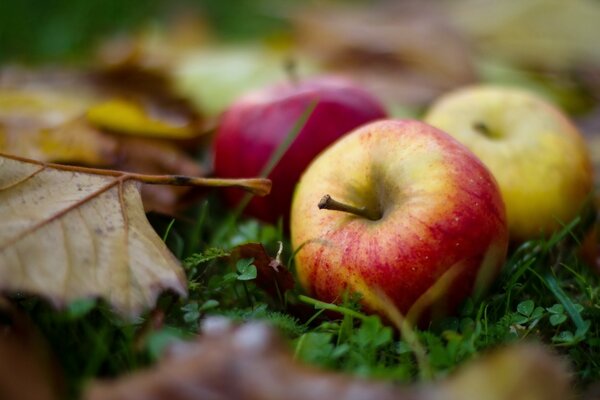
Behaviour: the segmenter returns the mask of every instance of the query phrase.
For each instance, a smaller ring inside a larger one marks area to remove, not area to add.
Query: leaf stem
[[[0,153],[0,157],[8,158],[13,160],[36,165],[58,170],[92,174],[116,177],[123,181],[128,180],[135,180],[147,184],[152,184],[182,186],[223,187],[236,187],[250,192],[256,195],[263,196],[269,194],[271,187],[271,183],[270,179],[260,178],[224,179],[186,176],[182,175],[152,175],[136,173],[114,170],[48,163],[8,154]]]

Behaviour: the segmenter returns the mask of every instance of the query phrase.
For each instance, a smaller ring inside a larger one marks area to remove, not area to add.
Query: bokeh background
[[[194,53],[210,45],[251,45],[280,52],[272,59],[256,51],[250,56],[241,50],[237,58],[222,59],[224,64],[241,66],[221,71],[234,81],[246,61],[255,76],[254,86],[262,84],[266,78],[281,79],[281,75],[271,73],[272,61],[282,70],[283,59],[293,54],[301,69],[311,70],[315,65],[322,69],[340,70],[356,76],[384,94],[385,98],[404,107],[423,104],[443,90],[477,80],[497,81],[533,87],[572,112],[582,113],[589,110],[598,100],[600,49],[595,43],[600,33],[600,2],[593,0],[531,0],[498,2],[490,0],[398,1],[195,0],[158,0],[138,1],[130,0],[46,1],[25,0],[0,2],[0,63],[61,63],[68,62],[98,66],[98,50],[111,38],[146,33],[145,40],[155,40],[154,51],[171,51],[170,68],[182,67],[192,76],[193,68],[204,69],[199,61],[192,67],[186,63]],[[193,19],[195,40],[181,34],[183,24],[190,28]],[[183,47],[187,57],[176,57],[168,47]],[[163,44],[167,49],[157,50],[156,40],[161,36],[172,35]],[[221,62],[206,56],[204,63],[213,67]],[[239,89],[254,85],[247,83]]]
[[[168,96],[186,100],[202,121],[197,130],[208,131],[215,128],[217,116],[241,93],[275,82],[324,73],[343,74],[365,86],[384,102],[392,117],[419,117],[435,98],[457,87],[483,82],[517,86],[534,91],[560,107],[572,116],[586,137],[598,177],[600,170],[600,48],[596,43],[600,35],[600,0],[515,0],[498,2],[493,0],[313,1],[283,0],[147,0],[46,0],[0,1],[0,87],[21,89],[28,84],[54,85],[49,91],[64,92],[65,83],[81,97],[81,86],[89,86],[89,78],[80,76],[89,72],[113,79],[111,96],[125,85],[134,85],[136,94],[160,91]],[[6,98],[3,102],[16,108],[15,100]]]

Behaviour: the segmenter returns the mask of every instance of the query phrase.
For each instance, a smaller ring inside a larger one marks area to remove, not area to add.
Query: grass
[[[296,359],[312,364],[361,376],[390,379],[399,382],[410,382],[442,377],[482,351],[516,341],[529,340],[544,342],[568,358],[573,366],[577,388],[583,389],[600,378],[600,278],[578,258],[578,242],[585,222],[578,218],[550,239],[528,242],[513,250],[495,286],[479,300],[467,299],[456,314],[421,330],[415,329],[414,334],[424,356],[420,359],[416,357],[414,344],[396,334],[392,328],[383,324],[378,317],[362,314],[356,297],[350,297],[340,306],[328,305],[304,296],[299,289],[289,292],[283,300],[270,298],[250,281],[256,272],[250,260],[242,260],[234,267],[221,257],[237,244],[250,241],[262,242],[271,254],[276,254],[279,241],[283,241],[287,260],[290,248],[280,229],[249,219],[238,221],[216,245],[212,238],[229,213],[221,208],[217,197],[211,197],[189,214],[195,217],[195,223],[172,221],[159,217],[151,218],[158,232],[168,232],[167,243],[178,256],[184,258],[191,294],[184,300],[167,295],[162,297],[157,310],[132,324],[124,323],[111,314],[103,303],[88,301],[77,302],[63,312],[55,312],[42,302],[31,299],[21,300],[21,304],[33,318],[51,344],[68,379],[71,397],[76,398],[82,386],[91,378],[113,376],[148,365],[156,359],[165,345],[174,340],[189,338],[197,332],[201,320],[208,315],[225,315],[239,321],[264,320],[276,326],[288,340]],[[165,324],[158,330],[150,329],[153,315],[160,311],[165,314]],[[323,311],[332,308],[340,315],[335,319]]]

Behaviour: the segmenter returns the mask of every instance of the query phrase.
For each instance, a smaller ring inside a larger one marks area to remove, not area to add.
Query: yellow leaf
[[[189,119],[182,115],[167,114],[153,115],[138,103],[123,99],[114,99],[92,106],[87,112],[87,117],[90,122],[99,127],[113,131],[131,135],[136,135],[148,137],[159,137],[177,139],[186,139],[198,136],[198,126],[196,126],[195,121]]]
[[[14,156],[0,155],[0,290],[6,292],[22,292],[46,297],[57,307],[79,298],[102,297],[123,316],[134,317],[153,305],[161,291],[169,289],[180,295],[186,295],[186,281],[184,273],[178,262],[152,228],[145,216],[140,195],[140,182],[162,184],[205,186],[237,186],[262,194],[268,193],[271,183],[267,180],[225,180],[175,176],[144,175],[43,163]]]
[[[116,140],[89,127],[79,118],[85,111],[90,99],[83,95],[50,89],[29,89],[25,87],[0,89],[0,152],[17,155],[42,161],[53,161],[102,166],[110,165],[116,156],[117,146]]]

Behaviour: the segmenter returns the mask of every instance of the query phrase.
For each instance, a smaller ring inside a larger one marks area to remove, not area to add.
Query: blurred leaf
[[[109,165],[116,157],[117,144],[115,140],[86,126],[79,116],[84,114],[85,108],[92,100],[84,95],[55,90],[51,88],[36,89],[22,88],[0,88],[0,152],[18,155],[43,161],[54,161],[101,166]]]
[[[542,347],[531,344],[511,345],[466,365],[450,378],[440,384],[437,390],[438,398],[450,400],[476,399],[481,400],[556,400],[573,398],[569,385],[570,374],[560,358],[552,355]]]
[[[61,371],[54,359],[47,345],[33,323],[6,300],[0,296],[0,361],[0,398],[7,399],[57,400],[65,397],[64,383]]]
[[[203,327],[204,333],[196,342],[176,343],[166,350],[166,356],[155,368],[139,372],[112,382],[94,382],[84,396],[85,400],[129,399],[146,398],[160,400],[184,400],[200,398],[231,399],[326,399],[349,400],[359,399],[450,400],[476,399],[481,400],[563,400],[571,398],[568,372],[561,360],[536,345],[516,345],[505,348],[474,362],[467,364],[451,376],[438,382],[402,387],[386,382],[365,379],[316,369],[297,362],[269,328],[260,323],[251,323],[236,327],[222,317],[205,320]],[[327,352],[334,352],[331,334],[311,332],[302,336],[296,345],[302,347],[299,351],[312,352],[315,358]],[[349,349],[342,347],[339,356]]]
[[[175,145],[167,141],[161,140],[122,136],[117,138],[119,156],[117,160],[111,167],[124,171],[149,174],[171,175],[204,176],[207,174],[197,162]],[[157,186],[142,186],[142,194],[145,211],[154,211],[169,215],[176,215],[179,210],[194,200],[194,194],[204,191],[200,188],[178,187],[161,185]]]
[[[554,326],[560,325],[561,324],[567,320],[567,316],[564,314],[555,314],[551,315],[549,320],[551,325]]]
[[[161,75],[177,94],[187,99],[206,115],[215,116],[221,112],[243,93],[286,78],[285,62],[293,51],[288,41],[226,44],[214,41],[207,30],[206,23],[196,15],[188,12],[161,28],[151,26],[130,37],[122,37],[107,41],[102,47],[98,58],[105,75],[127,77],[118,81],[126,83],[141,76]],[[317,68],[310,59],[303,57],[299,62],[301,75],[313,73]],[[230,9],[226,6],[217,8]],[[234,8],[238,10],[240,3]]]
[[[144,107],[137,102],[120,98],[116,98],[99,104],[94,105],[87,110],[87,117],[91,123],[101,128],[130,135],[176,139],[188,139],[198,136],[199,127],[195,125],[197,121],[189,120],[182,115],[167,114],[163,112],[157,115],[152,115],[152,110]]]
[[[288,52],[260,45],[241,45],[211,46],[191,51],[176,64],[171,71],[177,91],[190,99],[199,107],[210,115],[216,115],[223,111],[240,95],[251,90],[263,87],[271,83],[287,79],[285,61],[290,57]],[[314,63],[306,56],[298,59],[300,77],[313,74],[318,70]]]
[[[350,7],[346,5],[309,7],[292,15],[296,35],[302,50],[313,57],[327,69],[344,73],[363,83],[395,110],[424,105],[445,91],[475,81],[474,69],[468,47],[456,30],[448,23],[433,2],[387,2],[376,7],[356,5]]]
[[[199,176],[207,174],[183,149],[195,150],[202,131],[200,118],[187,103],[173,94],[165,77],[159,74],[131,76],[125,73],[86,73],[82,71],[63,69],[50,69],[30,70],[14,68],[0,69],[0,151],[36,160],[116,169],[139,173]],[[146,210],[175,215],[181,208],[194,200],[201,191],[183,187],[155,186],[141,189]],[[115,135],[91,124],[86,117],[86,110],[101,110],[100,117],[107,118],[113,125],[107,124],[106,129],[125,131],[130,128],[138,137],[127,135]],[[119,113],[122,106],[126,113],[139,104],[144,104],[145,108],[139,108],[139,120],[126,122]],[[102,102],[105,97],[119,94],[130,100],[123,100]],[[157,135],[166,138],[162,140],[152,138]]]
[[[512,1],[476,0],[461,0],[445,3],[450,10],[449,14],[457,26],[473,39],[476,46],[488,56],[503,58],[516,62],[521,66],[525,65],[545,68],[564,69],[588,63],[600,64],[600,49],[597,45],[597,41],[600,36],[600,2],[585,0],[530,0]]]

